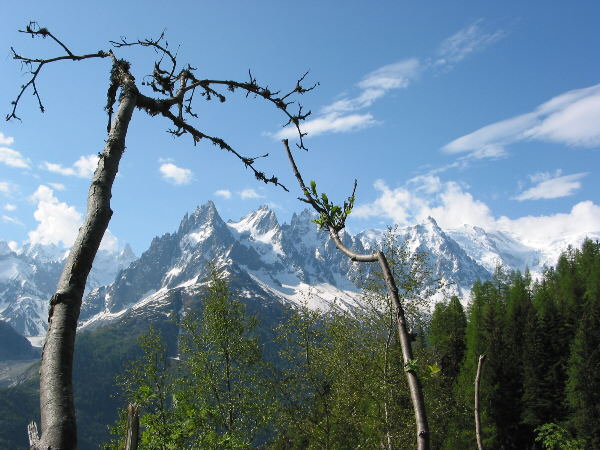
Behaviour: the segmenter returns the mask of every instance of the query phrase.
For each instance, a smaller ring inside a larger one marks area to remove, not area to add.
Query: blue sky
[[[32,19],[47,27],[79,54],[109,48],[109,39],[155,37],[165,30],[170,47],[179,47],[179,61],[198,67],[197,77],[246,80],[249,68],[261,83],[283,90],[291,88],[299,76],[310,69],[309,80],[320,85],[301,100],[314,113],[305,125],[309,152],[296,156],[303,172],[334,199],[347,196],[355,177],[359,180],[357,207],[348,223],[351,232],[398,223],[405,226],[431,215],[446,229],[466,224],[508,231],[531,245],[540,246],[569,234],[600,231],[600,60],[599,5],[598,1],[413,2],[382,1],[378,2],[179,2],[171,7],[163,2],[101,2],[28,2],[3,4],[0,34],[0,105],[5,115],[26,76],[11,56],[10,45],[24,55],[50,57],[61,53],[49,40],[33,40],[18,32]],[[139,255],[154,236],[175,230],[183,214],[212,199],[225,219],[236,219],[262,204],[269,203],[284,222],[302,206],[279,140],[289,132],[281,129],[285,117],[263,101],[232,94],[224,104],[199,102],[196,126],[210,134],[219,135],[245,155],[271,154],[258,164],[269,175],[275,173],[291,192],[257,182],[237,160],[206,143],[194,147],[189,137],[173,139],[164,120],[135,111],[112,201],[114,211],[107,248],[130,243]],[[58,63],[44,68],[37,84],[47,112],[41,114],[29,93],[18,108],[22,121],[0,122],[0,238],[21,246],[26,241],[70,245],[84,210],[90,173],[106,136],[105,99],[110,62],[94,60]],[[130,60],[138,80],[151,71],[155,55],[150,50],[116,50],[118,56]]]

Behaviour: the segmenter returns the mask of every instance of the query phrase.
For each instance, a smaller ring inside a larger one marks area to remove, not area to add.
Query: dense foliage
[[[393,314],[374,272],[364,294],[365,308],[359,311],[322,313],[304,306],[287,313],[268,308],[272,317],[252,303],[243,302],[230,292],[225,279],[215,272],[199,303],[203,306],[177,324],[174,317],[148,333],[147,324],[105,328],[82,334],[78,341],[76,376],[84,449],[105,440],[105,428],[118,408],[133,400],[141,405],[142,448],[264,448],[277,449],[414,448],[414,419],[393,323]],[[473,408],[474,380],[479,354],[487,355],[481,381],[483,440],[488,449],[600,449],[600,294],[600,242],[586,241],[580,249],[570,249],[562,254],[555,268],[548,269],[540,280],[533,281],[529,274],[496,272],[492,280],[474,284],[466,311],[457,297],[437,304],[430,315],[415,314],[423,305],[413,295],[414,277],[406,276],[403,290],[415,334],[415,367],[423,381],[430,423],[432,448],[475,448]],[[35,417],[36,395],[34,383],[3,391],[0,396],[1,423],[20,434],[28,420]],[[122,370],[123,361],[141,355],[120,378],[125,398],[114,398],[114,375]],[[124,415],[113,428],[113,448],[123,445]],[[16,448],[11,439],[0,436],[0,447]],[[141,349],[131,337],[141,335]],[[400,280],[402,264],[396,265]]]
[[[375,282],[365,291],[366,308],[360,311],[323,313],[301,306],[276,328],[278,356],[267,364],[254,337],[251,318],[245,314],[241,302],[230,295],[222,279],[210,287],[202,316],[186,325],[178,364],[170,364],[158,337],[151,334],[144,343],[146,359],[134,366],[127,379],[129,398],[145,407],[142,448],[262,448],[283,449],[308,448],[413,448],[413,417],[390,308]],[[416,337],[415,366],[423,378],[432,433],[432,448],[475,448],[473,409],[473,383],[479,354],[487,355],[481,382],[483,437],[486,448],[600,448],[600,335],[600,243],[586,241],[580,250],[569,249],[561,256],[555,269],[548,269],[540,280],[533,282],[529,274],[496,272],[492,280],[475,283],[466,313],[457,297],[436,305],[428,323],[412,323],[425,332]],[[162,443],[156,436],[162,426],[171,430],[171,437]],[[172,433],[189,435],[194,439],[177,441]],[[161,413],[167,417],[163,426],[156,420]],[[409,287],[415,276],[406,278]],[[151,380],[157,370],[161,377]],[[157,382],[163,376],[170,381]]]

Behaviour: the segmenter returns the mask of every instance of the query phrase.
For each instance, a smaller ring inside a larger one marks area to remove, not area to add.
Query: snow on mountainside
[[[576,248],[587,238],[596,240],[600,239],[600,232],[584,234],[578,233],[565,235],[557,241],[549,242],[542,248],[537,248],[528,243],[520,242],[517,237],[503,231],[487,231],[475,226],[465,225],[460,228],[446,231],[465,251],[468,255],[492,273],[498,265],[508,270],[518,270],[523,271],[528,268],[534,277],[540,277],[545,267],[554,266],[560,254],[570,246]]]
[[[277,302],[287,304],[307,302],[310,307],[327,308],[333,307],[351,308],[360,301],[360,290],[350,281],[357,272],[358,263],[354,263],[338,251],[326,232],[320,231],[312,221],[316,217],[308,210],[294,214],[289,224],[280,225],[274,212],[265,205],[251,212],[238,221],[223,222],[212,202],[208,202],[184,217],[177,232],[155,238],[146,252],[119,275],[113,284],[95,289],[85,299],[80,318],[82,327],[93,327],[134,315],[159,311],[169,314],[175,310],[167,305],[175,300],[186,306],[201,294],[207,274],[207,263],[211,262],[228,273],[233,289],[245,297],[263,302]],[[489,272],[466,254],[461,247],[440,229],[431,218],[426,223],[402,230],[398,239],[405,241],[411,250],[427,253],[435,275],[450,284],[449,293],[463,295],[475,280],[490,278]],[[367,231],[354,236],[342,231],[341,238],[346,246],[362,253],[372,250],[380,245],[382,233],[377,231]]]
[[[39,336],[45,334],[47,327],[48,303],[50,298],[53,294],[64,263],[68,254],[66,249],[53,245],[37,245],[31,246],[27,244],[17,251],[11,250],[5,241],[0,241],[0,320],[6,321],[16,330],[24,336]],[[91,291],[95,287],[110,283],[114,280],[116,273],[135,259],[130,247],[126,246],[120,253],[110,253],[104,250],[99,252],[89,277],[86,292]]]
[[[332,307],[351,308],[360,298],[360,291],[351,281],[357,273],[358,266],[338,251],[326,232],[319,231],[313,221],[315,214],[308,210],[293,215],[289,223],[280,224],[274,212],[265,205],[236,221],[224,222],[212,202],[208,202],[183,218],[177,231],[154,238],[148,249],[137,260],[128,246],[118,255],[99,253],[89,281],[80,316],[80,327],[94,327],[129,317],[178,314],[201,297],[210,263],[227,273],[234,290],[244,297],[260,304],[296,304],[307,301],[310,307],[328,308]],[[448,286],[445,292],[435,297],[457,294],[466,300],[472,283],[479,279],[489,279],[498,263],[509,269],[531,268],[534,273],[539,272],[544,264],[552,264],[567,244],[578,245],[583,238],[570,236],[546,249],[538,249],[525,245],[507,233],[468,226],[452,230],[443,231],[431,217],[423,223],[397,230],[397,239],[411,251],[425,253],[434,275]],[[4,243],[0,241],[0,318],[9,322],[20,332],[31,337],[45,331],[48,299],[52,294],[63,263],[59,248],[25,248],[15,253]],[[344,231],[340,235],[346,246],[358,252],[369,252],[379,247],[384,234],[382,230],[366,230],[354,236]]]

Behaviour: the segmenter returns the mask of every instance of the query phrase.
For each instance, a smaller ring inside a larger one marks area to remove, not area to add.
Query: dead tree
[[[125,450],[137,450],[139,441],[139,406],[135,403],[131,403],[128,405],[127,428],[126,437]]]
[[[403,306],[400,300],[398,289],[387,259],[383,251],[378,251],[368,254],[355,253],[344,245],[340,238],[339,233],[345,226],[345,222],[353,207],[355,198],[356,181],[351,195],[341,207],[331,203],[325,194],[318,195],[315,182],[311,182],[310,189],[306,186],[293,157],[287,139],[283,139],[283,143],[294,174],[304,195],[300,200],[310,205],[319,214],[319,218],[315,221],[321,228],[326,230],[338,249],[353,261],[364,262],[377,262],[382,271],[388,294],[392,300],[395,311],[396,324],[403,357],[404,368],[408,383],[415,417],[417,448],[421,450],[429,449],[429,433],[427,415],[422,387],[416,371],[415,362],[412,352],[411,337],[407,325]],[[304,148],[301,142],[297,147]]]
[[[482,441],[481,423],[480,414],[480,381],[483,365],[485,361],[486,356],[483,354],[479,356],[478,363],[475,380],[474,397],[474,415],[476,432],[476,436],[477,446],[478,450],[484,450],[484,447]]]
[[[47,335],[43,349],[40,376],[41,435],[38,439],[36,426],[28,428],[32,449],[74,449],[78,445],[72,383],[72,370],[77,324],[88,274],[112,214],[110,203],[112,187],[124,150],[128,126],[136,108],[150,115],[164,117],[171,128],[167,131],[175,136],[191,135],[194,145],[204,140],[237,157],[245,167],[252,171],[257,180],[285,188],[274,175],[269,177],[255,167],[255,161],[268,155],[244,156],[219,137],[209,135],[191,123],[197,117],[193,109],[193,100],[199,96],[207,100],[226,101],[224,92],[240,90],[248,96],[259,97],[271,103],[287,117],[287,122],[298,129],[301,147],[303,135],[298,125],[311,114],[304,113],[300,104],[296,113],[291,113],[292,97],[312,90],[316,86],[306,87],[302,84],[306,74],[300,78],[289,92],[281,93],[259,85],[250,72],[248,81],[205,79],[197,78],[193,66],[178,67],[177,53],[170,50],[163,33],[156,39],[110,41],[111,49],[85,54],[77,54],[47,29],[31,22],[22,32],[34,38],[41,37],[52,41],[60,49],[57,56],[45,59],[22,56],[11,47],[13,58],[21,62],[30,76],[19,92],[6,119],[18,119],[17,110],[24,93],[31,90],[42,113],[44,108],[36,82],[43,68],[52,63],[93,59],[106,59],[112,62],[105,109],[108,114],[108,136],[88,193],[86,218],[72,247],[57,286],[56,292],[50,300]],[[159,57],[154,63],[152,72],[139,85],[130,71],[130,61],[116,57],[118,53],[126,50],[130,47],[142,47],[153,51]],[[113,118],[115,102],[119,107]],[[149,93],[144,95],[142,88]]]

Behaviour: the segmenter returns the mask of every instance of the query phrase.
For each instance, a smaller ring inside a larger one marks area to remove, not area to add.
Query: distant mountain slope
[[[280,224],[273,210],[264,205],[236,222],[224,222],[212,202],[208,202],[183,217],[177,230],[153,239],[148,249],[137,260],[128,246],[119,254],[99,252],[89,279],[80,317],[80,326],[97,327],[126,316],[143,314],[147,310],[162,310],[169,302],[180,302],[181,307],[200,291],[210,263],[228,272],[233,282],[233,288],[249,299],[290,304],[307,301],[311,307],[352,307],[360,296],[360,290],[350,281],[356,277],[358,265],[339,253],[324,231],[319,231],[313,222],[314,214],[308,210],[293,215],[289,223]],[[437,295],[436,300],[445,295],[458,295],[466,300],[473,281],[489,279],[498,264],[511,271],[530,268],[534,275],[542,272],[544,264],[553,264],[559,253],[569,244],[578,245],[585,236],[565,236],[563,240],[540,250],[527,245],[507,233],[465,225],[461,229],[442,230],[431,217],[422,223],[397,230],[398,240],[413,252],[426,253],[434,277],[444,281],[446,291]],[[0,317],[25,336],[36,336],[45,334],[48,300],[53,293],[65,256],[64,250],[51,246],[26,246],[17,253],[0,240]],[[371,251],[379,247],[384,233],[380,230],[366,230],[354,236],[344,230],[340,235],[345,245],[359,252]]]
[[[26,338],[21,335],[8,323],[0,320],[0,361],[13,360],[27,360],[39,357],[40,353],[38,349],[34,348]]]
[[[45,334],[47,327],[48,304],[50,298],[53,294],[67,254],[65,249],[61,249],[53,245],[38,245],[32,246],[26,245],[17,252],[10,249],[6,242],[0,240],[0,319],[9,323],[21,334],[28,336],[37,336]],[[98,286],[111,283],[119,270],[128,265],[135,257],[128,245],[119,253],[112,253],[105,251],[99,252],[89,277],[86,292]]]

